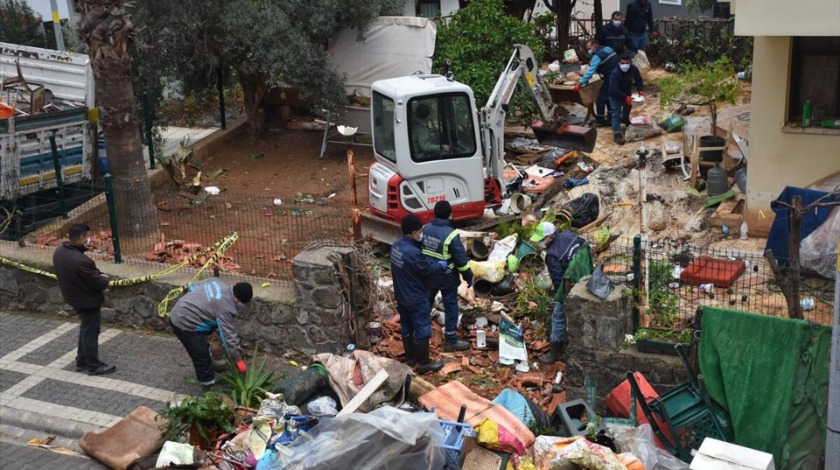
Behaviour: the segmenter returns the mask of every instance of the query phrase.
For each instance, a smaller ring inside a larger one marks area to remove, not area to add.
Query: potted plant
[[[717,135],[717,102],[735,103],[735,97],[740,85],[735,76],[734,66],[728,57],[724,56],[714,62],[701,66],[692,66],[682,67],[678,73],[661,79],[658,84],[660,89],[660,104],[666,106],[674,102],[705,105],[710,106],[712,120],[710,134],[700,136],[699,141],[700,148],[707,147],[722,147],[726,144],[725,139]],[[723,160],[723,150],[707,152],[701,151],[700,156],[704,161],[719,162]]]
[[[235,416],[233,402],[227,397],[219,393],[210,391],[201,397],[188,397],[178,403],[167,403],[167,408],[160,412],[160,416],[167,421],[161,424],[161,430],[166,440],[179,441],[187,434],[190,444],[200,448],[211,448],[213,442],[223,433],[234,429],[233,425]]]
[[[232,361],[228,360],[228,372],[219,376],[220,381],[230,388],[229,393],[235,405],[250,409],[259,407],[262,400],[261,396],[272,389],[274,384],[274,372],[266,366],[266,359],[258,357],[258,347],[255,347],[248,369],[243,375]]]

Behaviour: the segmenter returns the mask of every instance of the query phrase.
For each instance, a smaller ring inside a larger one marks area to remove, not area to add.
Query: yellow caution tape
[[[203,271],[213,264],[218,258],[238,240],[239,236],[236,231],[216,244],[215,252],[199,269],[187,285],[171,290],[158,305],[158,313],[160,317],[164,317],[168,316],[168,306],[171,301],[178,298],[181,295],[199,278]]]
[[[170,266],[154,274],[133,278],[109,280],[108,287],[126,287],[149,281],[169,274],[196,261],[210,252],[214,251],[213,255],[202,265],[187,285],[170,291],[158,306],[159,315],[163,317],[168,315],[168,303],[182,294],[191,285],[195,282],[202,273],[209,267],[228,249],[239,239],[239,233],[235,232],[218,242],[198,252],[176,264]],[[55,274],[38,268],[32,267],[4,257],[0,256],[0,264],[47,277],[53,279],[57,279]]]

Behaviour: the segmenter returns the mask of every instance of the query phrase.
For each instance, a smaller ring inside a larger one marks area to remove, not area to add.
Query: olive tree
[[[340,112],[346,100],[343,88],[344,76],[329,63],[327,50],[331,39],[343,28],[353,28],[359,32],[359,39],[378,16],[398,14],[402,8],[402,0],[366,0],[351,2],[332,0],[187,0],[176,2],[169,0],[138,0],[137,5],[141,23],[144,27],[143,41],[154,54],[146,59],[159,63],[161,67],[148,67],[178,79],[193,77],[185,83],[201,82],[199,75],[203,74],[209,87],[216,67],[221,63],[231,67],[243,89],[249,132],[257,137],[265,131],[265,100],[273,86],[292,86],[317,107]]]

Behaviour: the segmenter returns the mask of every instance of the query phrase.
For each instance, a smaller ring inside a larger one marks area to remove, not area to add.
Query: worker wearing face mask
[[[68,240],[55,249],[53,263],[62,296],[80,318],[80,326],[77,351],[75,362],[77,372],[87,371],[88,375],[101,375],[113,373],[117,368],[100,361],[98,354],[98,338],[100,333],[101,315],[101,307],[104,302],[104,293],[108,287],[109,279],[98,270],[94,261],[84,254],[90,248],[89,226],[82,224],[74,224],[69,229]]]
[[[598,28],[596,39],[598,43],[612,48],[619,56],[625,53],[629,54],[631,58],[635,55],[638,50],[637,46],[633,42],[627,29],[622,23],[623,15],[619,10],[612,13],[610,22]]]
[[[632,85],[634,84],[640,96],[644,96],[644,86],[641,75],[637,67],[631,64],[629,56],[625,54],[621,58],[618,66],[612,73],[610,78],[609,95],[610,106],[612,111],[612,128],[615,142],[620,145],[624,144],[625,140],[621,132],[620,124],[629,125],[630,110],[632,105]]]
[[[574,87],[575,91],[579,90],[581,86],[586,86],[594,74],[598,73],[604,82],[601,87],[596,101],[594,111],[596,124],[600,126],[604,126],[608,125],[607,114],[609,110],[609,99],[608,95],[609,85],[609,77],[614,68],[618,65],[619,57],[611,47],[600,45],[597,39],[592,38],[586,44],[587,50],[591,57],[589,68]]]
[[[191,286],[187,294],[180,298],[174,306],[170,315],[170,327],[181,342],[192,360],[198,381],[201,385],[210,386],[215,384],[215,374],[207,336],[217,329],[226,354],[242,374],[247,373],[247,367],[240,354],[239,343],[234,324],[237,314],[252,298],[254,292],[250,283],[240,282],[231,287],[217,278],[211,278]]]
[[[553,286],[555,301],[551,317],[550,351],[538,359],[546,365],[555,362],[563,357],[568,344],[564,301],[566,293],[571,289],[566,285],[567,281],[572,283],[576,282],[583,276],[591,273],[591,251],[587,242],[571,231],[557,232],[553,223],[544,221],[539,224],[530,240],[541,250],[545,250],[545,261]],[[577,256],[580,252],[585,256]]]
[[[439,371],[443,366],[443,362],[430,360],[430,338],[432,333],[429,297],[429,282],[432,277],[440,274],[447,270],[447,261],[434,259],[422,253],[423,246],[420,240],[423,232],[423,224],[415,215],[409,214],[402,219],[400,225],[403,236],[392,245],[390,253],[391,261],[391,273],[393,280],[394,294],[400,319],[402,339],[407,363],[411,366],[417,365],[416,371],[420,374]]]

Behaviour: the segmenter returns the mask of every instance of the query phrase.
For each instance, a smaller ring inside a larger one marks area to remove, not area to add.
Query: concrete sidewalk
[[[116,373],[94,377],[74,371],[79,326],[74,317],[68,317],[67,321],[45,316],[0,311],[0,468],[105,468],[93,460],[67,456],[24,445],[32,437],[43,438],[51,433],[59,437],[55,443],[79,451],[77,440],[87,432],[109,427],[142,404],[156,411],[163,409],[168,401],[176,401],[187,395],[203,394],[204,388],[196,383],[192,363],[179,341],[171,336],[104,328],[100,336],[100,359],[117,367]]]

